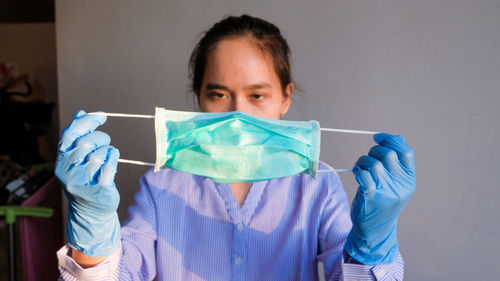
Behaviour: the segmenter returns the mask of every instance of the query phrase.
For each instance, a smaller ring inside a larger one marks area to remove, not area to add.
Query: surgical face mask
[[[156,144],[157,148],[155,171],[164,168],[170,168],[189,173],[212,178],[215,182],[253,182],[294,175],[298,173],[305,173],[315,177],[317,172],[320,149],[320,136],[319,123],[315,121],[304,122],[279,120],[256,117],[240,111],[219,113],[202,113],[174,111],[157,108],[155,115]]]
[[[107,113],[90,113],[110,116],[155,118],[156,146],[156,164],[120,159],[119,162],[144,165],[154,165],[155,172],[161,169],[168,168],[211,178],[217,182],[253,182],[294,175],[298,173],[305,173],[317,177],[320,148],[320,130],[328,131],[354,133],[375,134],[376,132],[320,128],[318,121],[295,121],[279,120],[257,117],[240,111],[217,113],[208,113],[175,111],[156,108],[155,116]],[[334,171],[349,171],[352,169],[339,169]]]

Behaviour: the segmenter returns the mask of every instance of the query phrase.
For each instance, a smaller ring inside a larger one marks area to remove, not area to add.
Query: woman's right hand
[[[106,121],[106,116],[94,115],[87,114],[83,111],[77,111],[70,125],[63,131],[59,147],[55,173],[63,185],[69,203],[68,214],[67,241],[70,247],[75,250],[83,252],[87,257],[110,256],[120,247],[120,225],[116,211],[119,203],[119,195],[114,182],[119,154],[119,150],[110,145],[110,137],[106,133],[94,130]]]

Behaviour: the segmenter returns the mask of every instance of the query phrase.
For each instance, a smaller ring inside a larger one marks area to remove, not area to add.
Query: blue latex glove
[[[94,130],[106,121],[106,116],[88,115],[83,111],[79,111],[75,115],[71,124],[63,131],[59,147],[58,157],[55,170],[56,175],[62,183],[69,202],[68,213],[67,240],[70,247],[83,252],[87,256],[93,257],[100,256],[110,256],[120,247],[120,225],[116,211],[119,203],[119,194],[114,183],[119,153],[117,149],[110,145],[110,138],[107,134]]]
[[[397,238],[397,222],[398,216],[415,190],[415,165],[413,149],[407,144],[402,136],[396,136],[383,133],[374,135],[374,141],[380,145],[372,147],[368,154],[359,158],[353,170],[356,179],[359,184],[358,190],[352,204],[351,215],[353,226],[345,244],[344,249],[351,257],[362,264],[371,265],[392,263],[396,260],[399,252]]]

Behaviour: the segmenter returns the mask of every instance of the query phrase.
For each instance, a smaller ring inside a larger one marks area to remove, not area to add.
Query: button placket
[[[234,239],[233,254],[232,252],[233,258],[233,276],[234,280],[243,280],[245,275],[245,271],[246,269],[245,265],[247,241],[246,233],[244,223],[240,221],[233,224],[233,235]]]

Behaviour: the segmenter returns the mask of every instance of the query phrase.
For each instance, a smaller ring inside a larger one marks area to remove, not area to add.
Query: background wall
[[[196,110],[188,89],[187,62],[191,51],[202,32],[225,15],[247,13],[272,21],[279,26],[292,47],[294,77],[304,91],[296,94],[294,106],[286,118],[293,120],[318,120],[325,127],[373,130],[402,134],[415,149],[417,160],[417,191],[400,217],[399,240],[406,263],[406,280],[493,280],[500,275],[499,258],[500,245],[498,169],[500,126],[500,1],[485,0],[469,1],[448,0],[436,1],[284,1],[148,1],[60,1],[56,2],[56,13],[60,126],[65,128],[77,110],[152,114],[156,105],[178,110]],[[152,121],[112,118],[102,129],[111,135],[113,144],[119,148],[123,158],[154,162],[154,133]],[[322,136],[322,159],[337,168],[350,168],[360,155],[366,153],[373,144],[369,136],[330,134]],[[122,198],[119,212],[122,220],[126,218],[126,209],[138,187],[138,179],[147,168],[120,164],[116,181]],[[357,186],[351,174],[342,174],[345,188],[352,199]]]
[[[33,87],[33,94],[28,98],[16,97],[17,100],[22,101],[42,100],[46,102],[53,102],[57,103],[57,82],[56,59],[56,42],[55,25],[53,22],[19,23],[2,23],[0,25],[0,61],[8,62],[16,65],[20,72],[28,74]],[[48,162],[55,161],[56,149],[53,143],[57,143],[58,135],[58,126],[57,108],[54,108],[52,123],[52,127],[48,128],[47,134],[39,138],[39,147],[40,153]],[[27,88],[23,85],[18,87],[20,92],[25,92]],[[6,12],[0,12],[1,17]]]

